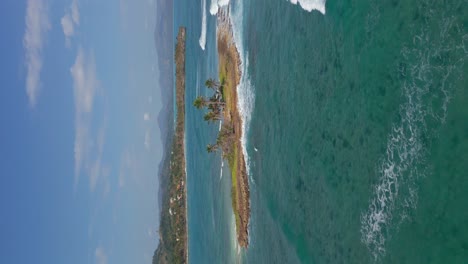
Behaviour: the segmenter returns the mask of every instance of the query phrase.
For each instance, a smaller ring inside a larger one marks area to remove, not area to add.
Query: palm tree
[[[214,152],[215,151],[218,149],[218,145],[216,144],[208,144],[207,147],[207,152],[210,153]]]
[[[200,109],[205,106],[205,101],[203,97],[202,96],[198,96],[194,101],[193,105],[198,109]]]
[[[219,86],[219,83],[215,80],[211,78],[210,77],[207,81],[206,79],[205,86],[206,86],[211,89],[216,90],[218,90]]]
[[[221,120],[221,116],[213,112],[207,112],[209,113],[205,114],[204,119],[205,121],[212,122],[219,120]]]
[[[226,104],[223,102],[221,102],[214,97],[208,98],[208,99],[202,96],[198,96],[194,101],[193,105],[198,109],[202,108],[206,106],[210,106],[212,105],[219,106],[223,106]]]

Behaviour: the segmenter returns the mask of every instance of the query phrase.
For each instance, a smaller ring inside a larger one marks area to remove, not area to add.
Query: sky
[[[149,263],[158,242],[157,230],[159,223],[157,170],[162,154],[159,130],[156,119],[162,105],[158,85],[158,73],[153,33],[155,20],[156,8],[153,0],[1,0],[0,5],[0,55],[0,141],[0,263],[94,263],[98,264],[119,263]]]

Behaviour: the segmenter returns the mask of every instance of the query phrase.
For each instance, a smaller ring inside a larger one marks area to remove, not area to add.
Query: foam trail
[[[224,161],[222,157],[221,158],[221,167],[220,171],[221,169],[220,176],[220,181],[222,177],[223,165],[224,167]],[[219,131],[221,131],[222,125],[223,121],[222,123],[222,120],[220,120],[219,125]]]
[[[401,52],[404,61],[417,61],[401,67],[397,70],[406,78],[402,82],[402,94],[403,102],[400,107],[399,121],[394,124],[388,136],[386,152],[379,163],[378,169],[379,181],[374,187],[373,196],[369,203],[368,210],[361,215],[361,240],[368,248],[376,261],[386,254],[385,246],[386,241],[405,219],[410,217],[407,213],[416,208],[418,196],[417,187],[417,179],[426,176],[429,169],[425,160],[428,153],[428,146],[430,141],[438,136],[438,127],[445,121],[453,87],[449,80],[461,78],[464,74],[462,66],[466,60],[466,56],[460,56],[461,50],[453,47],[459,47],[459,42],[454,38],[449,38],[445,32],[449,32],[454,26],[453,19],[451,17],[440,20],[444,22],[439,25],[439,33],[429,30],[430,26],[426,25],[414,35],[414,46],[404,47]],[[444,52],[451,52],[453,60],[447,60],[443,66],[433,62]],[[432,123],[427,125],[427,119]],[[438,80],[435,76],[441,76]]]
[[[242,73],[240,82],[237,87],[238,101],[238,107],[242,121],[242,134],[241,139],[243,155],[245,159],[247,172],[249,176],[250,182],[254,183],[250,167],[250,159],[247,150],[247,134],[250,124],[251,116],[255,100],[255,96],[248,72],[249,66],[248,52],[244,51],[243,40],[243,1],[235,1],[235,8],[231,9],[229,14],[232,25],[234,40],[237,49],[240,55],[241,63],[241,71]]]
[[[206,0],[202,0],[202,23],[201,34],[199,39],[199,43],[202,50],[205,50],[206,42],[207,21],[206,6]]]
[[[303,9],[309,12],[313,11],[311,10],[316,10],[320,12],[325,15],[325,8],[326,0],[290,0],[291,3],[295,5],[299,4]]]
[[[226,6],[229,4],[229,0],[211,0],[210,9],[210,14],[212,15],[216,15],[218,12],[219,8]]]
[[[220,176],[220,181],[222,179],[223,173],[224,161],[221,157],[221,161]]]

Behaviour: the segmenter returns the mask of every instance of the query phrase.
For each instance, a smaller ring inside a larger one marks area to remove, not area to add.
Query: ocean
[[[175,25],[187,26],[186,124],[189,243],[189,259],[191,263],[465,263],[468,259],[468,124],[468,83],[466,79],[468,52],[468,0],[383,1],[371,0],[362,1],[312,0],[287,1],[283,0],[220,0],[216,2],[175,0]],[[247,250],[237,248],[230,196],[230,176],[219,155],[207,154],[205,146],[216,139],[218,125],[209,125],[202,121],[203,114],[190,105],[197,95],[210,94],[202,85],[207,78],[217,76],[216,19],[212,14],[227,4],[230,8],[237,46],[241,54],[243,75],[238,91],[245,132],[243,139],[250,179],[251,203],[250,245]]]

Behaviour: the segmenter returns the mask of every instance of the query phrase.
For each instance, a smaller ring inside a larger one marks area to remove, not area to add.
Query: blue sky
[[[152,0],[3,0],[0,4],[1,61],[0,118],[1,124],[0,179],[0,263],[149,263],[157,243],[157,229],[159,224],[157,202],[157,169],[162,155],[160,137],[156,119],[161,107],[160,91],[157,86],[158,74],[153,34],[156,8]]]

